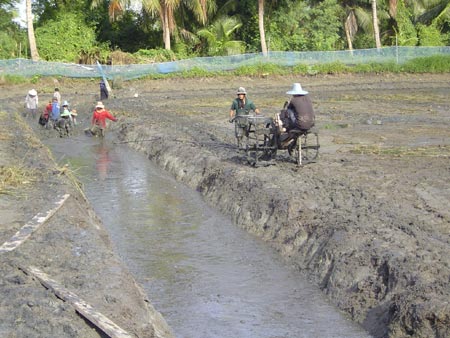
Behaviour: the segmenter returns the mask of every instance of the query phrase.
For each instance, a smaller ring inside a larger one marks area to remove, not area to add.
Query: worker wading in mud
[[[93,136],[102,137],[106,136],[105,135],[106,123],[106,119],[116,122],[117,120],[110,112],[105,109],[104,105],[100,100],[96,105],[95,109],[92,115],[90,132]]]

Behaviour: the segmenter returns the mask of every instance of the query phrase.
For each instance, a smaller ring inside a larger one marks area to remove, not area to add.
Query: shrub
[[[88,26],[84,23],[83,16],[72,13],[63,13],[58,16],[56,20],[50,20],[40,27],[36,29],[36,40],[39,52],[41,58],[48,61],[57,61],[78,62],[83,51],[89,51],[96,45],[96,41],[94,28]]]
[[[134,53],[134,55],[140,63],[157,63],[162,62],[175,61],[177,58],[174,52],[170,50],[162,49],[141,49]]]

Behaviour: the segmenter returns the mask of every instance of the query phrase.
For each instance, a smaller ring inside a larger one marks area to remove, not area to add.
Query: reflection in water
[[[140,284],[144,286],[149,298],[174,330],[176,337],[187,338],[205,338],[346,337],[368,337],[367,333],[346,319],[325,301],[320,291],[305,282],[305,278],[281,259],[277,254],[263,243],[235,226],[227,219],[205,205],[198,193],[187,188],[157,168],[141,154],[116,145],[99,145],[85,140],[81,146],[52,147],[55,152],[64,151],[66,160],[72,163],[80,163],[79,175],[85,185],[86,194],[107,228],[117,251]]]
[[[110,157],[109,156],[109,151],[107,146],[105,146],[103,142],[99,144],[100,145],[94,147],[95,150],[97,154],[96,164],[97,172],[98,170],[98,175],[100,180],[104,180],[107,178],[108,172],[108,168],[111,161]]]

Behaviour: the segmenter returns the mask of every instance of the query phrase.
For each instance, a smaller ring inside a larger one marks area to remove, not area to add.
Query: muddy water
[[[177,337],[189,338],[286,337],[368,337],[369,335],[346,318],[326,302],[319,290],[309,285],[301,274],[288,265],[263,243],[231,224],[229,220],[208,207],[198,194],[179,183],[156,167],[140,153],[136,153],[125,146],[83,136],[70,139],[53,139],[48,142],[59,164],[69,163],[82,182],[87,196],[108,230],[118,253],[147,293],[152,303],[163,315]]]

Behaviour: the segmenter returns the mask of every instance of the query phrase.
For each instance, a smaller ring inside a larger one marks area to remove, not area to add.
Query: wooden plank
[[[15,249],[31,236],[31,234],[35,231],[44,223],[58,211],[70,195],[69,194],[65,194],[57,200],[54,204],[56,205],[53,209],[49,210],[45,213],[40,213],[35,216],[26,224],[8,241],[4,243],[0,247],[0,253],[5,252],[11,251]]]
[[[61,299],[70,303],[78,313],[110,337],[113,338],[132,338],[134,337],[124,330],[105,316],[97,311],[90,305],[73,293],[59,285],[56,281],[52,280],[49,276],[34,266],[27,268],[21,268],[24,272],[37,278],[44,286],[52,291]]]

